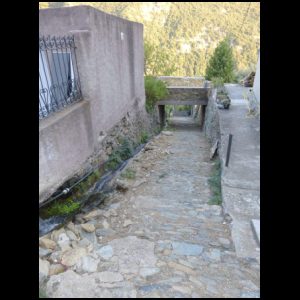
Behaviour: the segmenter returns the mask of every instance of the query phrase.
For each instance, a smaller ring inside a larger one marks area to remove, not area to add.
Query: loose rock
[[[49,262],[45,260],[39,259],[39,282],[42,283],[47,277],[49,273],[49,268],[50,264]]]
[[[95,227],[94,224],[90,224],[86,223],[87,224],[81,224],[81,226],[86,232],[90,233],[95,231]]]
[[[66,270],[65,267],[60,264],[53,264],[50,266],[49,273],[50,276],[58,274],[64,272]]]
[[[69,250],[64,253],[61,261],[63,265],[70,266],[75,265],[81,258],[82,257],[86,255],[87,253],[86,249],[82,248],[74,248],[76,249]]]
[[[50,249],[54,250],[56,247],[56,243],[52,240],[45,238],[43,240],[42,238],[39,242],[39,245],[44,248]]]

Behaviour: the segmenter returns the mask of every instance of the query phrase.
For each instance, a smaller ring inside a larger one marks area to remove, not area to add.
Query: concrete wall
[[[258,60],[257,64],[255,77],[254,82],[253,89],[255,96],[259,103],[260,101],[260,54],[259,52]]]
[[[103,138],[103,133],[109,130],[123,118],[126,113],[134,107],[137,112],[144,112],[145,97],[144,84],[144,76],[143,24],[132,22],[107,14],[88,6],[78,6],[53,9],[44,9],[39,11],[39,35],[54,35],[58,36],[74,34],[75,38],[77,62],[79,71],[81,85],[84,102],[67,108],[62,112],[40,121],[40,202],[47,192],[62,184],[64,180],[72,175],[92,153],[100,149]]]

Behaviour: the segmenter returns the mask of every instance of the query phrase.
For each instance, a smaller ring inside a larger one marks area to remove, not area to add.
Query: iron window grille
[[[40,36],[39,39],[39,119],[42,119],[57,111],[58,111],[71,104],[82,100],[82,95],[76,57],[76,49],[74,36],[55,37],[46,36]]]

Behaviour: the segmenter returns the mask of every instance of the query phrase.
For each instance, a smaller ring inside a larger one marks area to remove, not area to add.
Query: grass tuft
[[[212,175],[209,179],[208,182],[211,188],[213,195],[208,204],[215,205],[221,205],[222,201],[221,188],[221,163],[219,159],[217,159],[213,168]]]

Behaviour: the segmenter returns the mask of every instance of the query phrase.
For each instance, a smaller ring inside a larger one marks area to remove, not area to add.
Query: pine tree
[[[214,78],[222,78],[224,82],[232,82],[234,79],[234,72],[235,62],[233,56],[232,50],[228,38],[225,38],[224,40],[219,43],[212,56],[209,61],[206,71],[206,76],[205,76],[207,80],[211,80]]]

